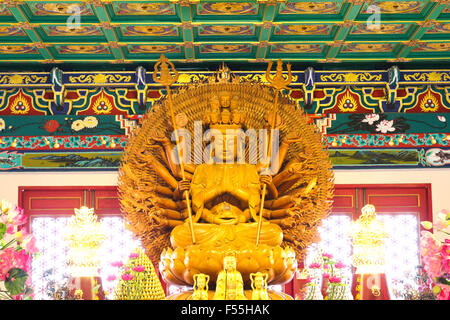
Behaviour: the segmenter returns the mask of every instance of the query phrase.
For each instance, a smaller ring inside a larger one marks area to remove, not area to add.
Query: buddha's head
[[[231,253],[230,253],[226,255],[223,261],[224,265],[224,270],[228,272],[235,271],[236,271],[236,258],[235,254]]]
[[[195,279],[197,287],[200,290],[205,289],[209,278],[209,276],[201,273],[195,275]]]
[[[211,140],[212,155],[216,163],[225,162],[233,162],[237,159],[238,153],[238,134],[237,130],[233,129],[226,130],[213,130],[213,136]]]
[[[243,211],[236,207],[225,201],[224,201],[211,208],[212,215],[207,215],[209,216],[204,217],[207,222],[216,224],[227,225],[232,225],[246,222],[250,219],[250,215],[248,211]]]
[[[252,273],[250,276],[254,289],[259,290],[265,289],[266,286],[267,276],[268,278],[267,274],[259,272],[255,273]]]
[[[225,91],[220,94],[220,103],[221,107],[226,108],[230,107],[231,101],[231,96],[229,92],[228,92]]]

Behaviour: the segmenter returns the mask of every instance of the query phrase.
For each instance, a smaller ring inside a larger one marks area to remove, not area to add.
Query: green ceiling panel
[[[21,0],[17,1],[6,1],[0,5],[0,53],[0,64],[8,64],[12,62],[69,63],[76,61],[119,63],[135,63],[156,61],[162,52],[175,62],[230,61],[263,62],[271,59],[286,58],[293,62],[332,62],[337,63],[350,61],[385,62],[450,61],[450,4],[442,0],[375,1],[343,0],[336,1],[294,0],[233,0],[229,1],[201,0],[176,0],[164,1],[134,0],[75,0],[33,1]]]
[[[67,21],[71,21],[71,17],[80,17],[80,22],[87,23],[94,23],[99,21],[91,5],[78,1],[27,1],[22,4],[18,5],[17,8],[30,23],[66,23]]]
[[[169,1],[115,1],[111,4],[105,4],[104,6],[108,15],[109,15],[111,23],[127,22],[125,23],[134,22],[145,22],[152,21],[153,23],[160,22],[180,22],[179,12],[175,4]]]
[[[183,42],[183,37],[182,28],[178,26],[169,24],[147,25],[129,24],[131,25],[126,24],[115,27],[114,30],[120,42],[144,42],[148,44],[150,42]]]

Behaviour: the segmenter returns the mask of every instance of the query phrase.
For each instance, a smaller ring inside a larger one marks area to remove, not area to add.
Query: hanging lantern
[[[65,240],[68,242],[69,250],[69,261],[72,277],[87,277],[98,276],[98,269],[100,264],[100,260],[98,256],[98,250],[106,237],[101,225],[97,220],[97,216],[94,214],[94,210],[83,206],[79,209],[75,209],[75,215],[71,217],[64,235]]]
[[[382,222],[377,218],[374,206],[369,204],[362,208],[361,215],[352,225],[353,253],[352,258],[352,262],[356,269],[356,274],[373,273],[379,273],[384,272],[384,266],[385,262],[384,253],[384,240],[387,236]]]
[[[352,225],[352,229],[351,233],[353,244],[352,264],[356,269],[353,285],[355,299],[368,300],[382,300],[389,299],[386,277],[384,272],[385,262],[384,241],[387,236],[383,223],[377,217],[375,207],[370,204],[363,206],[361,211],[361,215]]]

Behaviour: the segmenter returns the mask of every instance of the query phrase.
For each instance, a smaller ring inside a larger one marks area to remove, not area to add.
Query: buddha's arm
[[[145,160],[147,165],[148,164],[157,172],[160,177],[164,180],[174,189],[176,189],[178,185],[178,182],[164,166],[151,154],[145,154],[141,153],[141,158]]]
[[[299,134],[295,132],[290,132],[292,133],[288,134],[280,145],[278,149],[275,149],[271,151],[274,153],[271,158],[274,158],[278,161],[275,163],[271,163],[270,168],[270,174],[272,175],[276,175],[279,171],[285,159],[288,150],[291,143],[297,142],[301,140],[301,138]],[[259,172],[265,169],[265,165],[261,164],[257,164],[257,168]]]
[[[269,175],[261,175],[260,180],[262,183],[266,184],[269,198],[277,198],[278,196],[278,191],[272,180],[272,177]]]
[[[160,142],[164,148],[165,154],[165,159],[173,175],[179,178],[182,178],[181,171],[178,160],[178,156],[175,151],[177,147],[173,144],[170,141],[167,137],[161,137],[153,136],[152,138],[156,141]],[[185,177],[190,180],[192,179],[192,174],[195,169],[195,165],[191,164],[184,164],[185,173]]]
[[[292,198],[290,195],[286,195],[276,199],[270,200],[266,200],[264,203],[264,208],[269,209],[283,209],[291,207],[294,203]]]
[[[186,202],[185,200],[181,201],[175,201],[169,198],[157,197],[154,198],[154,199],[156,203],[162,207],[162,208],[174,210],[181,210],[186,208],[187,207]]]
[[[268,219],[270,220],[275,219],[277,219],[289,217],[294,215],[294,213],[289,209],[281,209],[277,210],[264,210],[263,212],[263,216]]]

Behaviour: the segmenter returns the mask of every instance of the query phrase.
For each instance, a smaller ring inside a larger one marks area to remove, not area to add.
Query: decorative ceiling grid
[[[402,62],[450,59],[450,4],[449,0],[431,1],[363,1],[357,0],[325,1],[277,0],[239,1],[210,1],[188,0],[154,1],[117,1],[107,0],[47,1],[5,0],[0,2],[0,63],[23,62],[53,63],[76,62],[102,62],[119,63],[156,61],[162,53],[175,62],[231,61],[260,62],[281,58],[294,62],[352,62],[365,61]],[[380,19],[377,25],[377,12]]]

